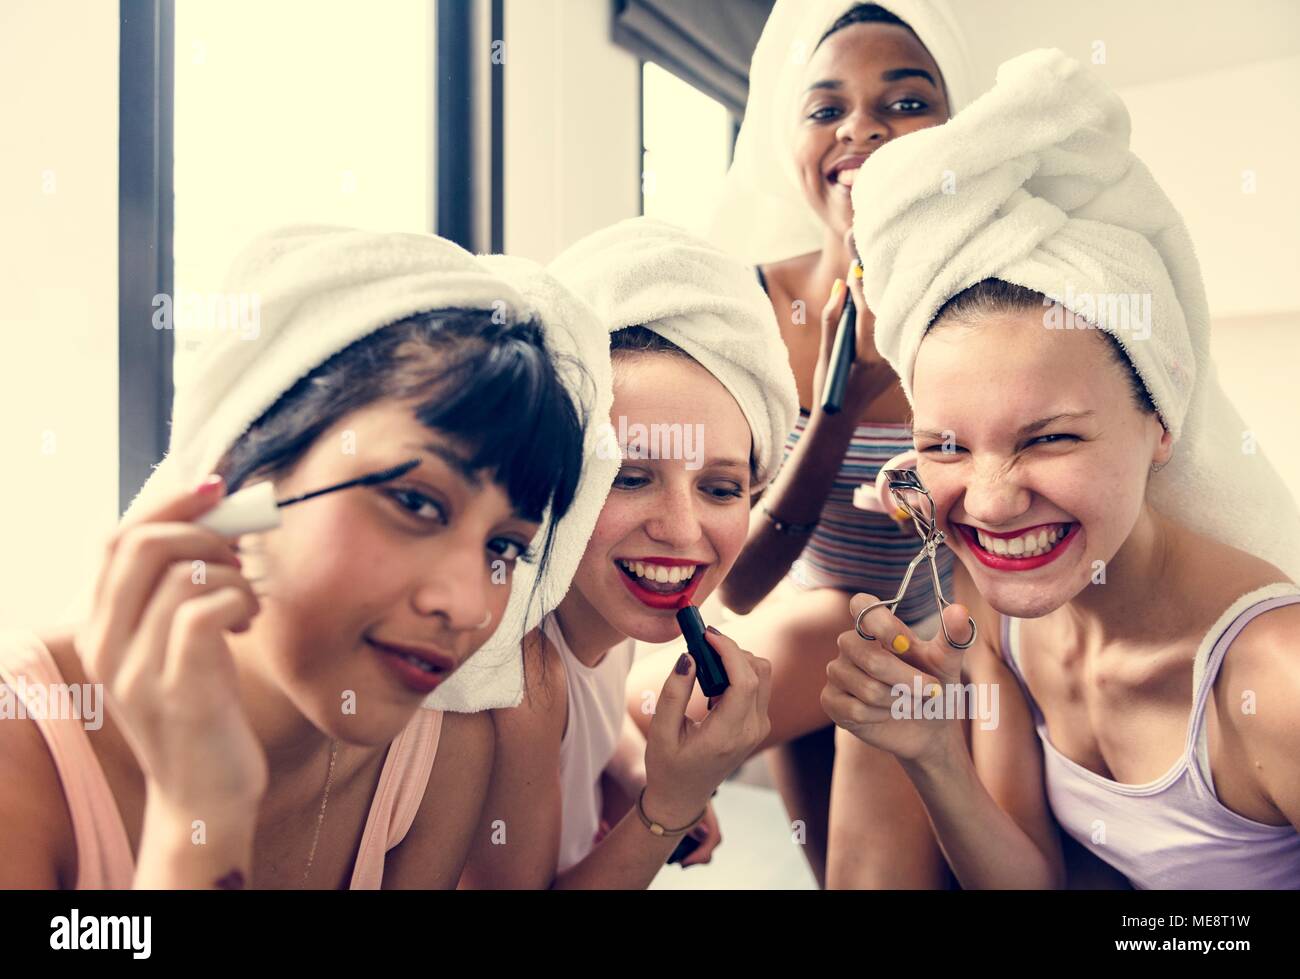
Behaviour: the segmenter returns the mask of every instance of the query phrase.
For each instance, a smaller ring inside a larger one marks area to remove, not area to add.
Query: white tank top
[[[1002,652],[1026,696],[1043,749],[1045,788],[1052,811],[1062,828],[1090,851],[1125,875],[1136,889],[1300,889],[1300,835],[1293,826],[1260,823],[1229,809],[1218,800],[1209,761],[1205,719],[1207,702],[1220,667],[1234,639],[1254,617],[1279,606],[1300,604],[1300,586],[1287,582],[1265,586],[1241,597],[1222,614],[1200,643],[1194,662],[1190,718],[1183,753],[1167,772],[1155,780],[1137,785],[1113,781],[1085,768],[1057,750],[1050,739],[1045,718],[1027,687],[1020,667],[1019,620],[1002,616]]]
[[[547,615],[542,622],[543,633],[559,652],[565,675],[567,702],[567,723],[560,747],[560,773],[562,800],[561,832],[557,872],[562,873],[578,863],[593,849],[602,807],[600,776],[612,757],[621,735],[626,714],[625,686],[633,661],[635,643],[631,638],[611,649],[595,667],[587,667],[572,653],[553,615]]]

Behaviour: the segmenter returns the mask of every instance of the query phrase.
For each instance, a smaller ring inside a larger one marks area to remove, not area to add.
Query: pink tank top
[[[1228,608],[1201,642],[1194,661],[1192,706],[1184,750],[1171,769],[1150,783],[1135,785],[1109,780],[1067,758],[1052,745],[1042,713],[1028,689],[1019,665],[1019,619],[1001,616],[1002,655],[1017,678],[1029,704],[1043,749],[1046,794],[1059,825],[1083,846],[1125,875],[1138,889],[1300,889],[1300,835],[1294,827],[1263,824],[1233,812],[1218,801],[1209,764],[1204,715],[1209,695],[1230,644],[1252,619],[1272,609],[1300,602],[1300,587],[1288,582],[1253,590]]]
[[[66,717],[52,719],[35,705],[34,688],[59,689],[65,682],[50,652],[38,637],[28,631],[0,635],[0,680],[15,691],[26,689],[32,717],[43,735],[60,777],[74,830],[78,862],[76,889],[131,889],[134,876],[134,859],[128,836],[113,795],[86,732],[83,721]],[[443,712],[420,709],[389,747],[365,826],[350,883],[350,889],[380,889],[382,882],[385,854],[402,842],[421,804],[438,746]]]

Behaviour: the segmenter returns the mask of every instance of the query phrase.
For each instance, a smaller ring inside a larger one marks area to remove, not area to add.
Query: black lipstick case
[[[705,626],[698,608],[692,605],[688,605],[676,611],[676,618],[687,644],[689,652],[696,664],[697,678],[702,692],[708,697],[719,696],[729,685],[729,680],[720,658],[706,640]]]

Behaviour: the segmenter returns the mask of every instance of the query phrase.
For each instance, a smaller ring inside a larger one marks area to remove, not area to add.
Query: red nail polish
[[[223,481],[222,477],[218,474],[214,473],[205,478],[196,488],[195,492],[201,494],[210,494],[216,491],[221,485]]]

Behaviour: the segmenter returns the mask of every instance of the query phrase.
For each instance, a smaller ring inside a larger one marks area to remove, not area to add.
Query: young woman
[[[936,518],[979,593],[969,597],[980,639],[964,656],[941,641],[924,641],[883,607],[864,613],[857,632],[843,634],[822,701],[841,728],[900,759],[927,810],[962,887],[1055,887],[1063,881],[1057,826],[1140,888],[1286,888],[1300,886],[1300,738],[1294,707],[1300,699],[1300,589],[1287,575],[1300,553],[1296,507],[1263,457],[1240,452],[1241,420],[1218,388],[1208,350],[1209,319],[1194,254],[1183,223],[1147,171],[1127,150],[1128,118],[1120,101],[1060,52],[1032,52],[1001,67],[998,88],[970,108],[955,130],[900,146],[864,172],[863,194],[897,186],[899,195],[859,221],[881,275],[869,285],[881,349],[910,384],[920,476],[933,496]],[[998,694],[999,716],[963,725],[950,707],[940,717],[920,715],[920,703],[964,681]],[[959,204],[934,199],[926,159],[960,169],[966,194]],[[887,227],[922,227],[938,208],[952,225],[951,240],[891,240]],[[1148,300],[1146,322],[1129,324],[1100,301],[1088,316],[1080,309],[1084,296]],[[954,640],[969,637],[963,605],[945,612]],[[975,146],[970,136],[1006,119],[998,144]],[[850,606],[857,616],[877,599],[859,594]],[[989,277],[963,289],[982,270]]]
[[[245,253],[237,286],[263,296],[259,339],[234,339],[177,393],[173,449],[154,478],[162,479],[189,453],[187,419],[199,424],[270,394],[272,403],[222,452],[214,474],[189,490],[156,491],[108,543],[88,621],[65,633],[13,635],[0,646],[0,675],[14,690],[93,682],[103,686],[109,710],[101,728],[62,716],[0,722],[0,885],[45,888],[216,887],[223,888],[454,887],[490,774],[494,740],[489,716],[421,710],[421,703],[489,638],[510,602],[512,569],[529,555],[547,507],[562,517],[577,492],[583,431],[576,402],[562,382],[548,337],[582,324],[538,323],[513,288],[456,246],[432,237],[312,229],[266,236]],[[420,464],[391,482],[338,491],[284,510],[282,527],[233,542],[193,523],[233,491],[268,480],[282,500],[415,459]],[[322,361],[307,353],[332,337],[340,342]],[[507,297],[512,314],[503,322],[492,298]],[[555,524],[539,546],[544,560]]]
[[[819,694],[854,592],[894,593],[917,542],[912,526],[853,508],[853,490],[874,480],[882,464],[912,446],[907,403],[892,369],[876,355],[872,337],[874,318],[850,269],[858,257],[846,241],[853,215],[849,193],[858,169],[878,148],[906,134],[946,122],[965,96],[961,45],[930,3],[858,4],[778,0],[755,55],[749,109],[713,235],[736,254],[754,262],[777,319],[803,407],[786,443],[781,474],[759,501],[745,547],[719,593],[725,605],[748,616],[732,627],[739,642],[772,658],[774,689],[769,759],[790,817],[806,833],[805,853],[819,883],[833,887],[921,887],[941,885],[948,877],[915,794],[893,758],[844,735],[833,740]],[[857,308],[855,360],[840,413],[825,413],[821,401],[835,334],[848,294]],[[899,610],[904,620],[915,625],[932,613],[927,580],[917,577]],[[632,678],[631,698],[650,684],[663,661],[648,659]],[[940,572],[949,583],[951,557],[944,554]]]
[[[703,843],[683,864],[706,862],[721,836],[707,805],[714,790],[768,734],[769,666],[714,629],[708,640],[722,659],[731,684],[700,722],[683,715],[695,685],[695,663],[682,652],[654,686],[658,696],[637,704],[648,720],[645,737],[631,724],[623,704],[634,639],[658,644],[681,638],[674,612],[681,603],[701,603],[725,577],[746,537],[751,487],[763,481],[795,406],[793,385],[761,293],[742,265],[658,221],[633,220],[598,233],[571,247],[551,268],[594,308],[610,329],[615,379],[611,425],[623,460],[566,597],[524,645],[528,692],[518,708],[495,711],[498,748],[493,778],[464,886],[641,888],[649,885],[688,831]],[[674,433],[676,450],[653,433]],[[653,822],[672,831],[658,836],[648,828]],[[610,789],[627,801],[611,805]]]

